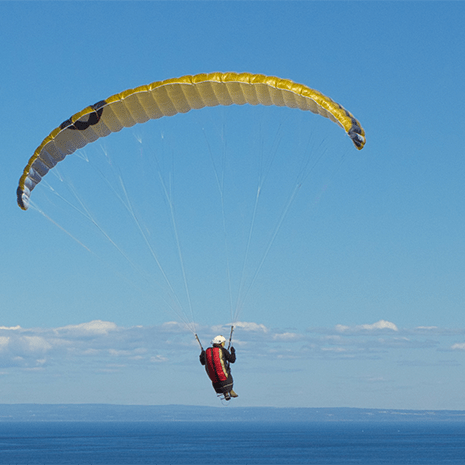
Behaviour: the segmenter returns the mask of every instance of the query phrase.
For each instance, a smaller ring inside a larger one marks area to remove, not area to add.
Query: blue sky
[[[238,318],[235,340],[239,360],[233,368],[239,405],[437,409],[464,409],[465,345],[464,149],[465,117],[461,106],[464,101],[465,6],[458,2],[0,2],[2,125],[0,204],[2,211],[0,310],[0,400],[5,403],[106,402],[130,404],[166,404],[219,405],[198,359],[198,345],[167,304],[171,294],[109,185],[119,185],[106,160],[121,171],[133,203],[145,214],[143,226],[152,236],[189,321],[194,321],[204,345],[218,332],[226,332],[231,321],[222,232],[212,159],[218,163],[225,145],[235,156],[227,174],[235,187],[228,198],[227,216],[233,287],[238,287],[243,275],[251,287]],[[129,88],[172,77],[214,71],[244,71],[285,77],[319,90],[352,111],[367,132],[367,146],[359,153],[341,129],[316,115],[262,108],[225,108],[190,113],[132,128],[93,144],[59,165],[33,193],[32,199],[61,229],[34,209],[24,212],[16,206],[15,192],[21,172],[37,146],[61,122],[88,105]],[[280,148],[264,186],[248,264],[242,266],[257,185],[258,153],[272,151],[276,140]],[[252,279],[295,183],[293,175],[302,160],[323,158],[307,175],[252,283]],[[173,188],[176,220],[191,299],[186,298],[176,245],[159,178]],[[79,199],[98,216],[98,223],[131,259],[127,261],[98,230],[73,210],[61,207],[61,199]],[[147,168],[154,152],[161,163],[161,169]]]

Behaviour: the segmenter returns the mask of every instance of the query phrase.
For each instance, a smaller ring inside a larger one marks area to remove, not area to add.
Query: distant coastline
[[[218,421],[218,414],[220,409],[222,421],[277,422],[417,422],[449,421],[460,422],[465,421],[465,410],[412,410],[390,409],[336,408],[285,408],[263,407],[240,407],[228,406],[228,408],[178,405],[161,405],[157,406],[139,405],[91,404],[0,404],[0,422],[55,421],[85,421],[89,422],[106,421],[153,421],[157,422],[176,421]]]

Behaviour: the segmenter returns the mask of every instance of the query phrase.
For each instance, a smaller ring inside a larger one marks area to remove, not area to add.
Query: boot
[[[233,391],[235,390],[232,390],[229,392],[230,396],[235,398],[239,396]]]

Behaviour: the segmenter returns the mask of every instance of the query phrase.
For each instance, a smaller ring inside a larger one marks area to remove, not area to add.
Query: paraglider
[[[207,107],[251,104],[249,105],[279,106],[309,111],[329,119],[342,127],[357,149],[361,150],[365,144],[365,132],[357,119],[340,105],[319,92],[301,84],[297,84],[289,80],[260,74],[240,73],[212,73],[206,74],[189,75],[157,82],[121,92],[85,108],[68,119],[50,133],[37,148],[24,169],[17,190],[17,203],[21,209],[27,210],[30,204],[31,193],[49,171],[71,154],[102,137],[139,123]],[[212,346],[204,351],[201,345],[200,363],[204,365],[215,391],[226,400],[237,396],[233,389],[233,380],[229,364],[236,361],[235,348],[229,343],[229,347],[225,348],[226,339],[222,336],[217,336],[212,341]]]

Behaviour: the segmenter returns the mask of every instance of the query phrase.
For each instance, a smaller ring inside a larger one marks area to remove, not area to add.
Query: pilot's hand
[[[232,347],[230,349],[231,354],[235,354],[235,349],[236,348]]]

